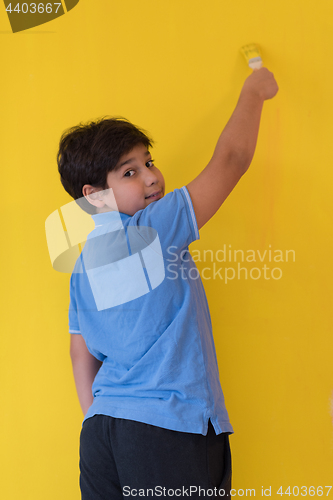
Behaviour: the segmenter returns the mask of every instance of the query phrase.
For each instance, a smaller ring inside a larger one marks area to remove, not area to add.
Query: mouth
[[[149,199],[156,200],[161,197],[161,191],[157,191],[155,192],[154,192],[150,195],[145,198],[145,199]]]

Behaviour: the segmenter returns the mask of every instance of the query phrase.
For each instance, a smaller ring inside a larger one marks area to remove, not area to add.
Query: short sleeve
[[[134,224],[141,226],[153,227],[157,232],[160,240],[163,247],[175,246],[180,250],[186,247],[194,241],[200,239],[198,227],[191,199],[187,189],[184,185],[181,189],[177,189],[167,194],[161,199],[149,205],[145,209],[138,212],[131,218],[131,225]]]
[[[78,318],[77,307],[75,288],[75,274],[74,272],[71,276],[70,283],[70,294],[69,317],[69,333],[74,334],[81,334]]]

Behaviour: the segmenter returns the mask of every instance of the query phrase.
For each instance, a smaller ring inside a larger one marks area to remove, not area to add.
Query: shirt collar
[[[123,222],[129,218],[130,216],[126,214],[116,211],[108,211],[110,212],[105,212],[92,215],[92,218],[95,224],[95,230],[102,229],[107,227],[107,232],[118,230],[123,228]]]

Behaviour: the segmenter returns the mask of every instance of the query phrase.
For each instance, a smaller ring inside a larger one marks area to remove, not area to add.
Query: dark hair
[[[82,189],[85,184],[107,189],[107,176],[110,171],[114,170],[122,155],[129,153],[136,145],[141,143],[148,148],[155,142],[146,135],[145,131],[130,123],[127,119],[119,117],[113,118],[104,117],[84,124],[80,124],[65,131],[61,136],[57,158],[58,168],[62,184],[65,189],[75,200],[82,209],[91,214],[96,214],[96,208],[83,197]]]

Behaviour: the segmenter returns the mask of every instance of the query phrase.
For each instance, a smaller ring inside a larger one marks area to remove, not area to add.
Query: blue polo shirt
[[[70,279],[69,330],[71,334],[81,334],[91,354],[103,363],[95,378],[92,388],[94,398],[84,420],[98,414],[138,421],[176,431],[206,434],[210,418],[216,433],[233,432],[228,416],[220,383],[210,315],[204,288],[198,271],[188,249],[189,244],[200,238],[193,206],[186,186],[167,194],[133,216],[117,212],[109,212],[93,215],[95,229],[90,233]]]

